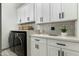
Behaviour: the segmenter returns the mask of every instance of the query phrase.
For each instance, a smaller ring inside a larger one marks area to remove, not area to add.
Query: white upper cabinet
[[[23,23],[30,22],[34,21],[34,4],[24,4],[24,5],[17,9],[18,22],[19,23]]]
[[[37,3],[35,6],[35,15],[36,23],[42,23],[49,22],[49,4],[47,3]]]
[[[49,5],[52,7],[50,7],[51,13],[51,20],[52,22],[56,22],[61,21],[59,22],[64,21],[76,20],[77,18],[77,3],[53,3]]]
[[[42,4],[42,8],[43,18],[43,22],[45,22],[45,23],[50,21],[49,16],[49,4],[48,3],[44,3]]]
[[[23,23],[24,19],[24,9],[22,8],[18,8],[17,11],[18,20],[16,21],[19,23]]]
[[[77,18],[77,3],[49,3],[51,4],[47,3],[38,3],[34,4],[32,3],[30,4],[25,4],[19,8],[17,10],[18,19],[18,23],[22,23],[31,22],[35,20],[36,23],[42,23],[55,22],[67,21],[76,20]]]
[[[61,17],[61,3],[54,3],[50,4],[50,10],[51,18],[51,22],[60,21]]]
[[[25,9],[25,21],[29,22],[34,21],[34,4],[27,4],[29,5],[25,6],[24,11]]]
[[[76,20],[77,18],[77,3],[62,3],[62,19],[65,20]]]
[[[43,22],[42,17],[43,17],[42,14],[42,4],[41,3],[37,3],[36,5],[35,3],[35,19],[36,23],[38,23]]]

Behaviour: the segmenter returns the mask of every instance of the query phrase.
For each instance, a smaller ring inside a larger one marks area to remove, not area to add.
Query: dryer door
[[[10,50],[14,52],[14,44],[15,34],[12,32],[10,32],[9,35],[9,41],[8,39]]]

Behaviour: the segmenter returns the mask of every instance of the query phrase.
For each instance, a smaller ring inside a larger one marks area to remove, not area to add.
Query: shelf
[[[31,22],[19,23],[18,24],[18,25],[25,24],[30,24],[35,23],[35,21],[31,21]]]
[[[60,20],[58,21],[59,20],[55,21],[44,22],[38,23],[35,23],[40,25],[41,24],[45,24],[54,23],[65,22],[76,21],[77,21],[77,19],[67,20],[62,20],[62,18],[60,22]]]

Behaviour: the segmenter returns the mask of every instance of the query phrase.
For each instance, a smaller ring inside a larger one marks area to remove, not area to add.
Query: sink
[[[49,36],[57,36],[59,35],[53,34],[49,34]]]

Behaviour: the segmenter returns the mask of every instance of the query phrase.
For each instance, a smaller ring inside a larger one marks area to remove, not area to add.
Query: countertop
[[[77,37],[69,36],[53,36],[41,34],[33,34],[32,37],[36,37],[49,39],[58,40],[69,41],[74,42],[78,42],[79,44],[79,39]]]

